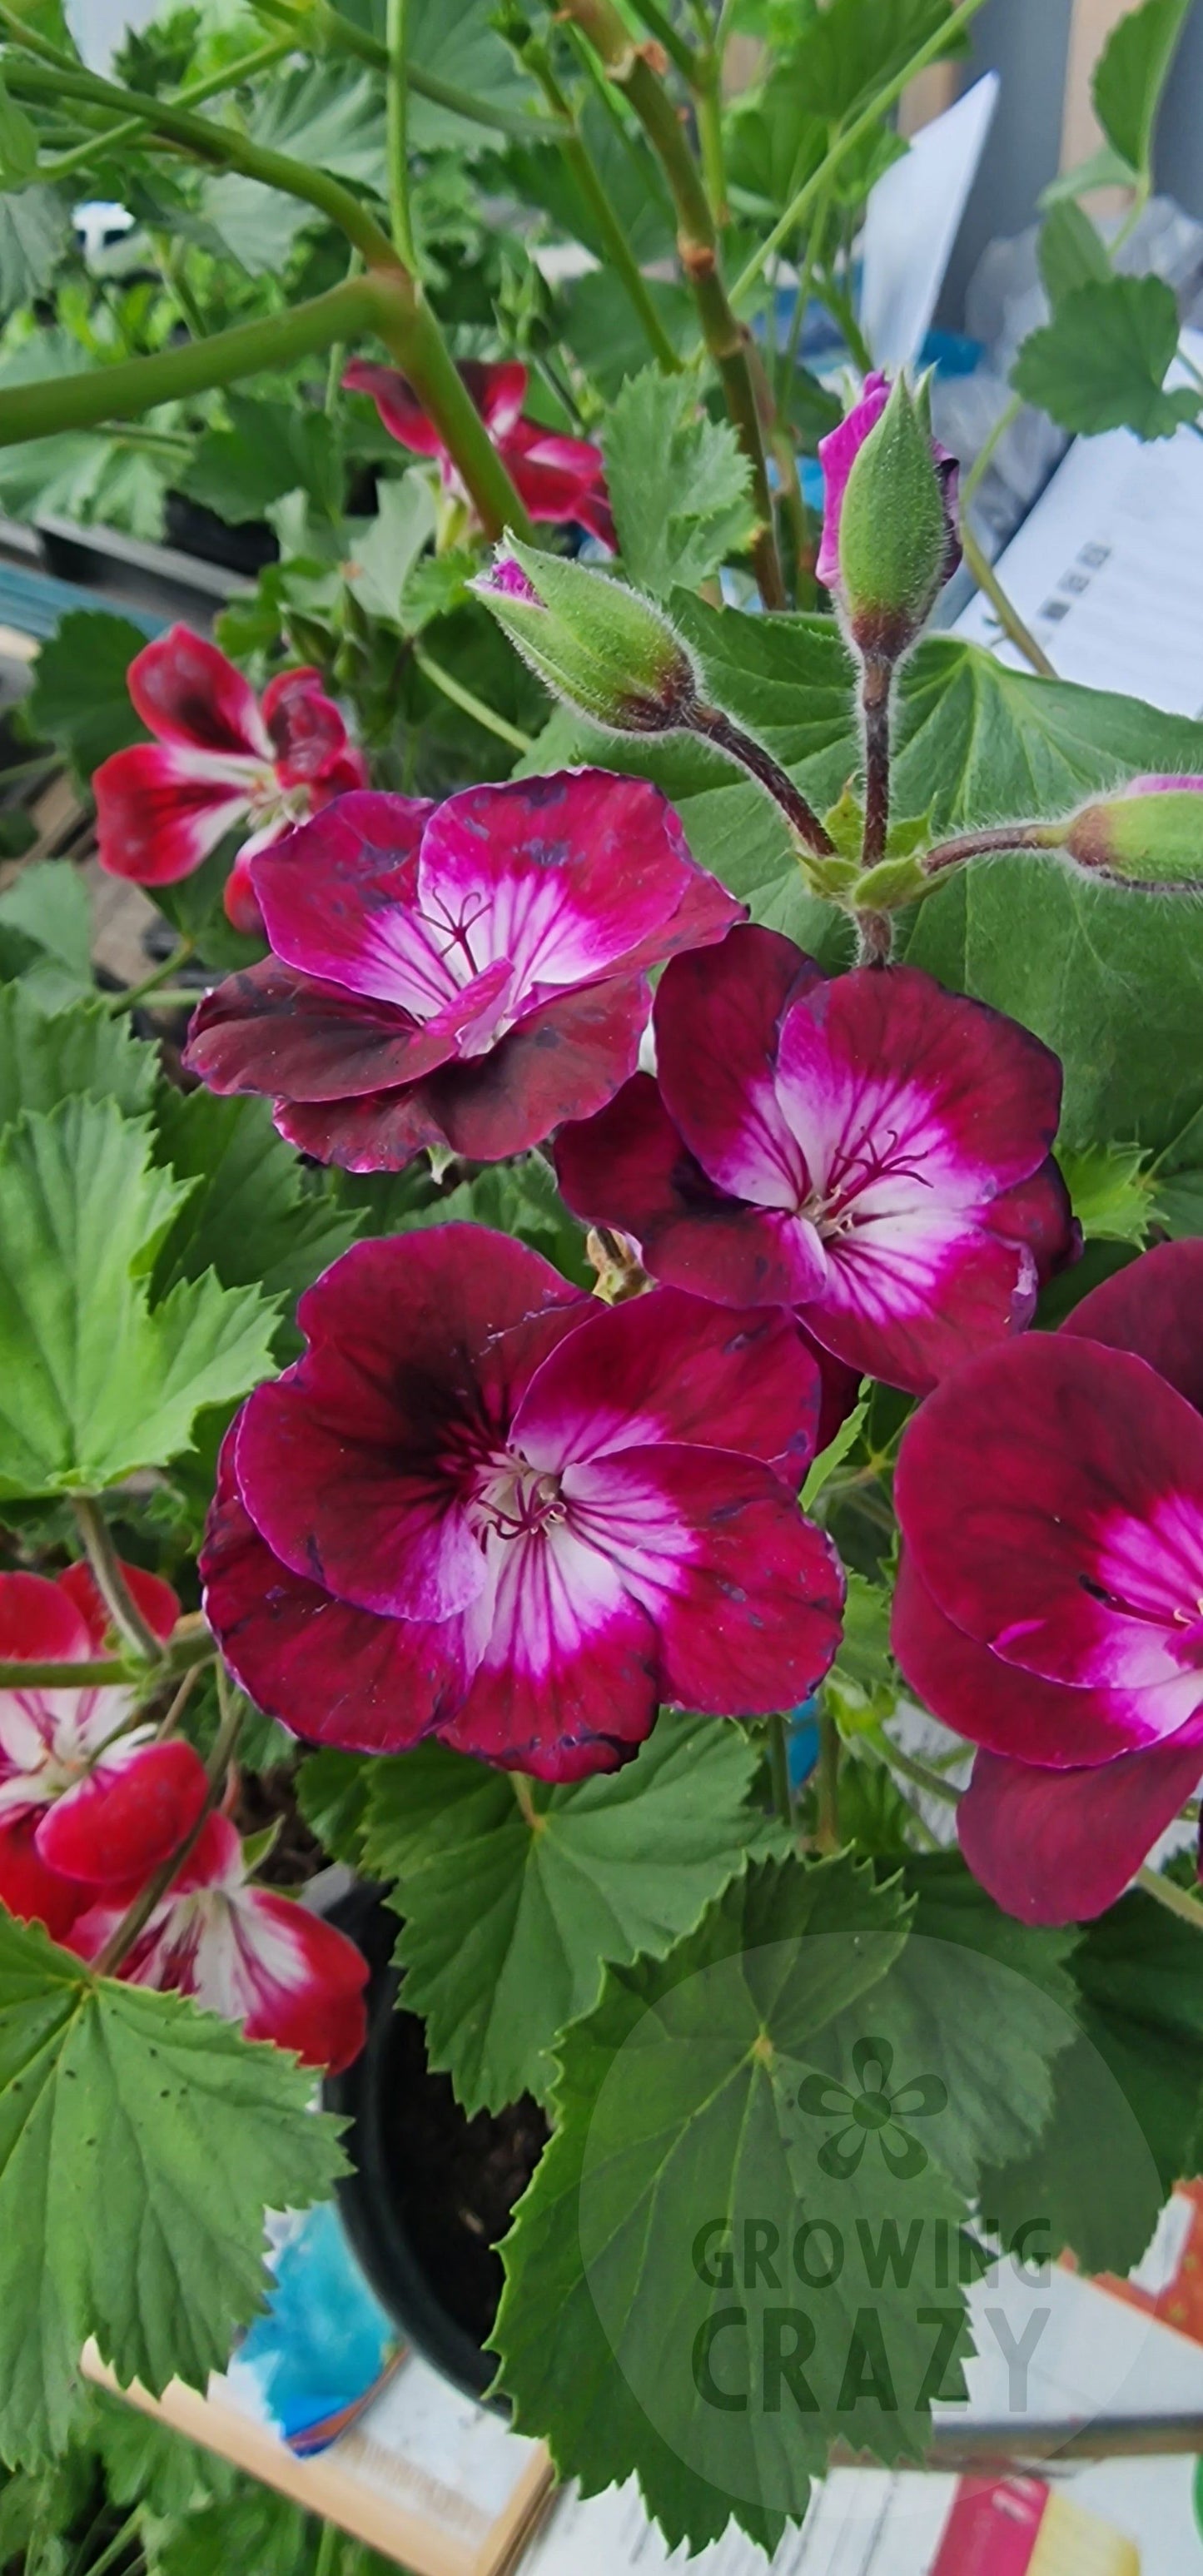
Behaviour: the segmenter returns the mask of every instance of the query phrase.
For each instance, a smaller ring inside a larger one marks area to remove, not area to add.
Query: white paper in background
[[[860,324],[877,366],[892,373],[916,362],[929,329],[969,195],[984,151],[1000,88],[999,73],[990,71],[951,107],[917,133],[906,156],[885,172],[869,196],[864,229]]]
[[[1203,438],[1184,425],[1172,439],[1143,444],[1128,430],[1076,441],[997,565],[1000,582],[1062,679],[1143,698],[1165,712],[1193,717],[1203,714]],[[1009,666],[1026,671],[1026,660],[1004,635],[989,603],[979,592],[955,623],[954,634],[989,648]],[[1203,335],[1189,331],[1182,342],[1196,365],[1203,361]],[[1168,381],[1187,383],[1186,372],[1175,366]]]

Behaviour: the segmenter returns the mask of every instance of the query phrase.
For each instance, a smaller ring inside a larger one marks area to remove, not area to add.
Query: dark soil
[[[399,2009],[391,2016],[381,2072],[382,2102],[381,2133],[396,2204],[418,2262],[433,2292],[462,2328],[483,2347],[492,2328],[503,2284],[502,2265],[493,2247],[508,2230],[512,2208],[530,2180],[550,2133],[542,2111],[529,2096],[495,2115],[483,2112],[469,2119],[456,2102],[449,2077],[428,2071],[423,2023],[415,2016]]]

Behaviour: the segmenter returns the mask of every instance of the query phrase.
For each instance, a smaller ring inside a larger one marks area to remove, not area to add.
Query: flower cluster
[[[529,372],[520,362],[483,363],[466,360],[458,371],[532,521],[583,527],[612,549],[616,543],[600,450],[591,443],[552,432],[523,415]],[[460,499],[466,498],[453,458],[405,376],[399,370],[357,359],[344,371],[343,389],[364,392],[374,400],[383,426],[407,451],[438,460],[443,487]]]
[[[151,887],[170,885],[195,872],[231,831],[251,826],[224,889],[227,914],[237,930],[257,934],[262,926],[249,874],[252,859],[333,798],[367,783],[364,756],[349,742],[343,718],[312,669],[288,669],[270,682],[260,704],[246,679],[215,646],[179,624],[146,646],[129,665],[128,682],[133,707],[156,740],[117,752],[99,766],[94,777],[99,861],[108,872]]]
[[[134,1722],[127,1689],[83,1684],[0,1689],[0,1901],[18,1917],[40,1921],[54,1938],[87,1960],[99,1959],[138,1895],[176,1850],[182,1859],[116,1974],[140,1984],[177,1990],[244,2026],[248,2037],[274,2040],[315,2066],[346,2066],[363,2046],[365,1962],[350,1940],[290,1900],[247,1884],[241,1839],[227,1815],[205,1812],[209,1792],[205,1768],[194,1748],[180,1737],[160,1739],[153,1724]],[[54,1579],[23,1573],[0,1574],[0,1659],[34,1664],[86,1664],[105,1652],[108,1617],[89,1569],[79,1563]],[[171,1587],[140,1569],[122,1564],[121,1576],[148,1629],[161,1641],[170,1636],[180,1608]]]

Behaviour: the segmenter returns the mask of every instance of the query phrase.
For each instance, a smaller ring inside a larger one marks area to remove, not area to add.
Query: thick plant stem
[[[727,224],[730,214],[726,193],[726,174],[722,126],[721,63],[716,48],[708,47],[697,57],[694,75],[695,104],[703,177],[713,219],[719,228]]]
[[[532,37],[521,50],[522,65],[537,79],[551,108],[563,122],[559,148],[563,159],[590,210],[611,265],[636,314],[653,355],[663,373],[681,372],[682,362],[665,329],[647,285],[553,67],[548,50],[542,42]]]
[[[408,290],[385,303],[375,326],[405,374],[453,458],[487,536],[496,541],[509,531],[526,543],[537,542],[528,514],[449,354],[435,319],[420,289],[415,291],[403,272],[393,272]]]
[[[919,863],[925,875],[934,877],[980,856],[1010,852],[1039,850],[1048,851],[1058,845],[1058,827],[1033,823],[1018,823],[1012,826],[992,827],[957,837],[934,847],[923,856]]]
[[[979,586],[989,599],[1005,632],[1039,676],[1049,679],[1057,679],[1055,667],[1014,606],[970,527],[964,522],[961,531],[964,559]]]
[[[213,1654],[213,1639],[202,1620],[195,1635],[181,1636],[182,1622],[164,1652],[165,1673],[148,1676],[142,1659],[136,1667],[122,1658],[100,1657],[83,1661],[0,1659],[0,1689],[40,1689],[98,1687],[123,1687],[135,1683],[145,1687],[149,1677],[157,1683],[188,1666],[204,1661]]]
[[[93,1497],[79,1493],[72,1498],[75,1517],[97,1588],[118,1634],[135,1655],[151,1663],[162,1659],[163,1647],[138,1608],[125,1581],[105,1518]]]
[[[889,913],[865,908],[856,912],[855,916],[858,938],[856,964],[882,968],[890,962],[893,943],[893,923]]]
[[[93,1965],[98,1976],[112,1976],[131,1951],[158,1904],[196,1845],[204,1824],[223,1793],[229,1768],[248,1707],[241,1695],[231,1700],[221,1660],[216,1666],[221,1723],[206,1770],[207,1790],[204,1806],[187,1836],[156,1870],[132,1902]]]
[[[817,1777],[817,1821],[816,1842],[821,1853],[833,1853],[841,1847],[839,1810],[839,1775],[841,1752],[839,1732],[835,1719],[825,1710],[821,1710],[819,1720],[819,1755]]]
[[[390,218],[393,244],[400,262],[415,276],[418,268],[409,207],[408,132],[407,0],[387,0],[387,47],[389,63],[387,90],[387,148]]]
[[[835,846],[818,816],[784,769],[767,750],[720,709],[700,704],[689,719],[688,728],[707,740],[739,766],[749,772],[773,799],[807,848],[817,856],[834,856]]]
[[[775,1805],[779,1819],[787,1829],[793,1829],[793,1805],[789,1774],[787,1739],[784,1716],[775,1713],[768,1722],[768,1744],[769,1764]]]
[[[866,870],[876,866],[886,857],[890,809],[890,707],[894,665],[881,655],[866,656],[862,666],[861,694],[865,771],[865,815],[861,862]]]
[[[1137,1884],[1143,1892],[1173,1914],[1193,1924],[1196,1929],[1203,1932],[1203,1903],[1189,1892],[1150,1867],[1144,1865],[1137,1874]]]
[[[753,567],[765,608],[784,609],[787,599],[776,539],[763,436],[744,332],[729,302],[719,263],[717,227],[704,181],[673,102],[646,47],[635,47],[613,0],[565,0],[562,12],[581,31],[602,61],[611,81],[624,92],[661,166],[674,203],[680,260],[695,302],[706,348],[719,376],[729,414],[751,468],[753,501],[760,526],[752,548]]]
[[[179,107],[195,107],[226,93],[284,60],[296,50],[290,37],[270,41],[203,80],[185,86],[171,103]],[[130,116],[114,127],[98,131],[94,137],[72,149],[56,161],[39,163],[35,176],[40,183],[53,184],[92,164],[102,151],[109,152],[144,133],[147,116]]]

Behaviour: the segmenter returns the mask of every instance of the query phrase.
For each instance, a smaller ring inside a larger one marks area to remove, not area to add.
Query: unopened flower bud
[[[927,401],[913,398],[904,377],[890,390],[883,376],[868,377],[860,402],[819,446],[825,481],[824,529],[817,573],[836,597],[849,637],[863,656],[895,663],[915,640],[961,556],[956,513],[956,462],[931,436]]]
[[[1203,777],[1157,775],[1136,778],[1117,795],[1088,804],[1056,831],[1057,842],[1076,865],[1109,881],[1148,891],[1203,891]]]
[[[483,598],[514,646],[549,689],[596,724],[620,733],[666,733],[688,725],[699,704],[698,676],[692,658],[668,619],[651,603],[609,575],[519,544],[508,535],[490,571],[469,585]]]

